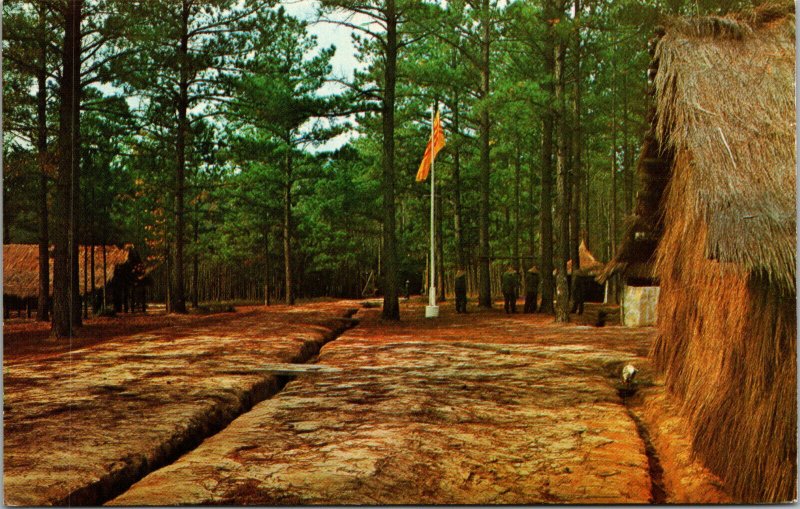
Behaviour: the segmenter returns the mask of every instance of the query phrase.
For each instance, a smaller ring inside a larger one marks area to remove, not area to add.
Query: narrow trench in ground
[[[617,389],[628,414],[636,426],[638,434],[645,446],[645,451],[648,462],[648,471],[651,482],[651,497],[649,501],[650,504],[667,504],[667,493],[664,484],[663,476],[664,472],[656,449],[652,442],[648,429],[640,418],[636,415],[632,409],[631,397],[636,390],[626,389]]]
[[[229,426],[232,421],[249,411],[256,405],[279,394],[289,382],[295,379],[295,375],[273,375],[256,384],[242,396],[241,406],[231,413],[220,409],[213,409],[204,421],[196,425],[194,429],[185,433],[181,436],[170,439],[161,445],[151,462],[144,458],[140,462],[132,461],[121,469],[108,474],[91,484],[77,489],[63,499],[54,502],[54,506],[97,506],[102,505],[127,491],[132,485],[151,473],[175,462],[182,456],[198,447],[205,440],[219,433]],[[316,362],[318,354],[323,346],[335,340],[345,332],[358,324],[358,320],[353,318],[359,309],[348,309],[341,321],[341,324],[325,334],[321,342],[308,343],[290,363],[295,364],[307,364]]]

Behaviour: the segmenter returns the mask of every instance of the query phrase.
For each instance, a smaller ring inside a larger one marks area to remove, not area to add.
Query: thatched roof
[[[691,214],[704,220],[708,229],[705,248],[707,258],[734,264],[749,273],[760,272],[787,289],[795,292],[795,180],[795,42],[793,5],[764,7],[747,15],[672,20],[654,50],[655,107],[652,134],[645,142],[638,165],[643,184],[634,217],[613,265],[649,261],[658,240],[664,213],[662,193],[681,193]],[[653,162],[653,156],[660,156],[669,163],[663,166]],[[686,171],[686,178],[673,179],[673,173]]]
[[[21,298],[38,297],[39,259],[39,247],[35,244],[5,244],[3,248],[3,293]],[[141,265],[131,243],[121,248],[113,245],[106,246],[106,280],[109,284],[114,278],[116,268],[130,262],[134,265]],[[103,246],[95,246],[94,254],[95,270],[95,284],[97,288],[101,288],[103,284]],[[79,282],[81,294],[87,293],[87,288],[84,288],[84,249],[91,269],[91,249],[87,246],[79,246]],[[52,291],[53,263],[51,247],[50,254],[50,287]],[[91,290],[91,274],[88,275],[88,290]]]
[[[604,264],[596,259],[586,246],[585,241],[581,240],[579,247],[579,259],[580,265],[578,271],[579,274],[594,275],[598,274],[604,269]],[[567,260],[567,273],[572,274],[572,260]]]

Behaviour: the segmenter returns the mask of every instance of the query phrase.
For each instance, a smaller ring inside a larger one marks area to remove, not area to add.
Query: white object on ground
[[[625,384],[628,385],[632,384],[636,375],[638,371],[632,364],[628,364],[623,367],[622,372],[622,379]]]

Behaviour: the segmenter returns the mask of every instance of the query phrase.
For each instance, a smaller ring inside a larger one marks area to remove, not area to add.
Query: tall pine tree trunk
[[[71,197],[72,205],[70,213],[70,224],[71,285],[71,303],[73,322],[73,327],[80,327],[82,323],[80,276],[79,266],[80,262],[81,206],[81,143],[80,114],[82,97],[81,78],[80,74],[82,47],[81,21],[83,14],[83,0],[81,0],[80,9],[77,14],[75,31],[74,56],[73,64],[74,68],[73,80],[74,98],[71,105],[73,122],[71,159],[73,168],[73,176],[71,180]]]
[[[566,241],[563,246],[563,256],[565,260],[571,260],[572,247],[572,237],[570,229],[571,225],[571,213],[573,202],[572,198],[573,162],[573,156],[572,152],[573,144],[572,135],[569,130],[571,126],[570,110],[566,107],[566,97],[562,102],[561,113],[564,117],[564,134],[565,138],[564,142],[565,148],[564,166],[566,170],[565,175],[565,199],[564,203],[566,218]],[[564,81],[566,73],[562,65],[562,81]],[[565,85],[562,89],[562,93],[565,98],[566,90]],[[566,53],[566,42],[561,50]],[[566,65],[566,57],[561,64]]]
[[[39,164],[39,228],[38,232],[39,254],[39,278],[37,312],[37,321],[47,321],[49,313],[48,304],[50,290],[48,214],[47,200],[48,186],[48,179],[46,167],[48,161],[47,148],[47,95],[46,84],[47,72],[46,61],[47,53],[46,6],[43,1],[39,6],[39,65],[37,71],[37,145]]]
[[[287,153],[285,161],[284,203],[283,210],[283,240],[284,262],[285,288],[285,304],[289,305],[293,305],[295,301],[292,265],[291,233],[292,227],[292,213],[291,209],[292,191],[292,161],[290,141],[287,139]]]
[[[65,31],[62,55],[62,76],[60,88],[59,131],[58,147],[59,151],[58,173],[56,179],[55,209],[64,212],[57,215],[53,235],[54,251],[53,284],[53,311],[52,334],[59,338],[71,336],[75,327],[80,326],[80,299],[76,297],[78,290],[77,265],[78,261],[76,228],[78,197],[75,188],[79,186],[80,177],[76,151],[78,141],[79,117],[75,114],[79,111],[80,67],[80,24],[82,9],[82,0],[68,0],[65,9]]]
[[[556,301],[555,314],[556,322],[569,322],[569,291],[567,281],[567,265],[569,230],[568,198],[566,152],[566,127],[563,72],[565,57],[565,48],[562,40],[557,40],[555,47],[555,55],[554,77],[557,117],[556,197],[557,243],[556,290]]]
[[[611,165],[611,199],[610,214],[611,230],[610,234],[611,252],[612,257],[616,254],[617,240],[616,233],[617,235],[617,123],[616,92],[617,94],[616,86],[615,65],[612,65],[612,96],[611,100],[612,104],[612,142]]]
[[[515,163],[514,196],[514,236],[513,251],[514,265],[517,271],[523,271],[520,256],[520,236],[521,232],[520,225],[520,197],[521,175],[521,167],[522,161],[521,152],[518,144],[515,148]]]
[[[571,251],[570,255],[573,265],[573,272],[580,268],[579,247],[581,238],[580,225],[581,195],[581,189],[583,181],[582,154],[581,98],[581,49],[580,15],[582,7],[580,0],[574,0],[575,18],[576,27],[575,32],[575,55],[573,102],[573,119],[574,123],[572,131],[572,170],[571,187],[570,226],[570,243]]]
[[[543,123],[541,182],[540,240],[541,258],[540,264],[541,268],[540,272],[542,285],[542,301],[540,310],[544,313],[550,313],[554,312],[553,303],[555,291],[555,280],[553,274],[553,219],[552,215],[553,175],[553,113],[549,111],[544,114]]]
[[[541,163],[541,209],[540,213],[541,229],[541,264],[542,297],[541,312],[550,313],[554,312],[553,303],[555,288],[555,281],[553,275],[553,229],[552,206],[553,163],[554,97],[553,77],[555,64],[554,59],[554,32],[551,22],[553,9],[552,0],[548,0],[544,21],[547,25],[547,32],[544,42],[544,63],[546,76],[545,91],[548,98],[549,107],[544,113],[543,118]]]
[[[624,176],[623,187],[624,200],[623,205],[624,214],[628,214],[631,210],[633,206],[633,179],[634,173],[632,151],[629,142],[628,124],[629,108],[629,104],[627,90],[627,69],[623,73],[623,111],[621,120],[622,124],[622,132]]]
[[[265,268],[264,279],[264,302],[266,306],[270,306],[271,302],[270,293],[270,279],[271,275],[269,241],[269,226],[265,225],[263,234],[264,242]]]
[[[489,208],[491,162],[490,157],[490,116],[487,101],[490,93],[490,44],[491,26],[489,0],[482,0],[481,39],[481,97],[484,101],[480,113],[480,181],[479,222],[479,305],[488,308],[492,306],[490,273],[489,230]]]
[[[581,210],[582,208],[581,217],[583,221],[582,236],[585,239],[587,246],[590,245],[590,217],[589,210],[590,206],[589,191],[589,167],[584,167],[581,172],[582,173]]]
[[[192,264],[192,302],[191,304],[193,308],[197,308],[199,304],[199,292],[198,288],[199,278],[199,257],[198,253],[199,225],[199,204],[196,204],[195,209],[195,215],[193,223],[193,240],[194,250]]]
[[[461,199],[461,179],[460,174],[461,170],[460,159],[460,140],[457,139],[460,133],[460,118],[459,99],[458,92],[454,92],[453,123],[453,138],[454,142],[453,154],[454,152],[453,179],[454,223],[456,250],[457,268],[463,270],[466,266],[466,260],[463,233],[463,221]]]
[[[185,234],[185,207],[184,203],[186,156],[186,141],[188,130],[188,25],[190,10],[190,4],[189,0],[183,0],[181,16],[181,30],[178,55],[180,69],[178,107],[178,124],[176,144],[177,168],[176,176],[175,213],[176,222],[174,272],[174,282],[171,297],[172,302],[171,311],[177,313],[186,313],[185,297],[184,260]]]
[[[444,270],[445,266],[444,259],[443,232],[443,205],[444,201],[440,192],[436,197],[435,224],[436,222],[436,242],[437,282],[437,287],[438,293],[437,300],[441,302],[446,301],[446,279]]]
[[[529,266],[525,267],[526,269],[535,263],[536,251],[535,241],[536,231],[536,213],[534,193],[535,185],[535,171],[534,166],[531,162],[528,183],[528,201],[527,205],[529,218],[529,230],[528,234],[529,238],[529,255],[531,260]]]
[[[400,316],[398,293],[397,253],[396,244],[395,178],[394,117],[398,42],[397,29],[397,14],[395,0],[386,0],[386,36],[384,80],[384,92],[382,108],[382,127],[383,133],[382,164],[383,216],[383,250],[382,273],[384,296],[382,315],[383,319],[399,320]]]
[[[171,246],[168,237],[167,227],[165,227],[163,232],[164,252],[164,258],[166,267],[165,274],[164,288],[165,292],[165,309],[167,313],[171,313],[172,311],[173,300],[171,296],[172,292],[172,268],[173,258],[171,252]],[[106,295],[105,284],[104,282],[103,301],[103,306],[106,307]]]
[[[612,138],[611,171],[611,189],[610,212],[610,257],[616,256],[617,246],[618,216],[617,211],[618,206],[617,201],[617,174],[618,170],[617,155],[617,129],[618,125],[616,97],[617,93],[616,80],[616,66],[614,61],[612,61]],[[611,277],[608,282],[608,302],[612,304],[617,304],[617,281],[616,277]]]

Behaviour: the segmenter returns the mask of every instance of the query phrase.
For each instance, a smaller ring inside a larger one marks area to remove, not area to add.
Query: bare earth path
[[[633,361],[641,367],[643,380],[648,378],[645,356],[654,333],[653,329],[598,328],[554,325],[551,317],[480,312],[460,317],[447,310],[439,321],[423,320],[421,306],[404,307],[403,323],[382,324],[375,309],[359,311],[360,325],[326,346],[319,355],[318,370],[299,377],[274,398],[260,404],[180,460],[144,478],[110,504],[127,505],[166,504],[510,504],[533,503],[645,503],[658,500],[652,491],[651,468],[635,423],[617,391],[616,377],[623,362]]]

